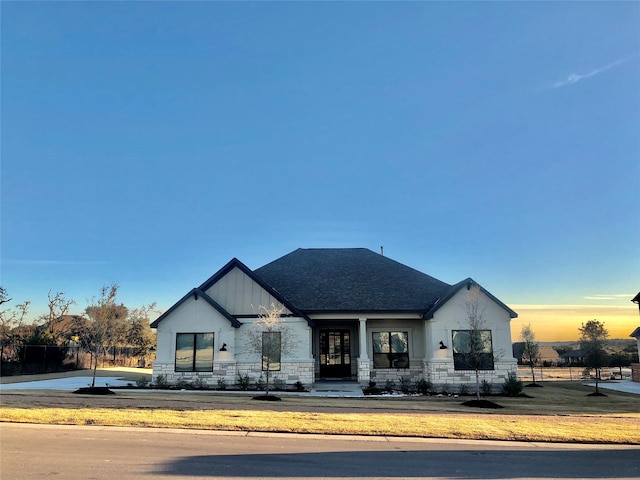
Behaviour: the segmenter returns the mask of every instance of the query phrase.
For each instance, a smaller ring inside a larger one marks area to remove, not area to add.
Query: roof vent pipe
[[[381,253],[381,255],[384,256],[384,246],[382,246],[380,247]]]

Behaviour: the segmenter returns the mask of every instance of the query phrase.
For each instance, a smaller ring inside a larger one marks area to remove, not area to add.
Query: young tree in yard
[[[523,351],[522,358],[530,367],[532,375],[533,383],[536,384],[535,375],[535,370],[534,368],[539,359],[539,347],[535,340],[535,335],[529,323],[521,328],[521,337],[523,344]]]
[[[480,371],[487,369],[487,359],[489,354],[491,356],[490,363],[493,364],[493,354],[490,333],[486,326],[486,322],[484,318],[484,309],[481,302],[482,294],[480,287],[475,283],[468,288],[466,302],[465,300],[466,317],[468,328],[468,338],[466,338],[467,345],[465,345],[466,354],[469,367],[475,372],[476,388],[476,399],[480,402]]]
[[[116,299],[119,287],[115,283],[108,286],[103,286],[99,298],[93,299],[91,304],[85,310],[88,320],[82,324],[79,334],[83,345],[94,357],[94,364],[91,388],[95,388],[95,381],[98,359],[102,355],[106,354],[109,348],[115,347],[122,336],[123,328],[126,328],[126,320],[128,312],[126,306],[117,303]]]
[[[620,379],[622,379],[622,368],[630,366],[632,362],[632,358],[630,354],[621,350],[618,350],[609,356],[609,366],[613,367],[617,367],[619,370]]]
[[[600,377],[600,371],[601,367],[605,366],[607,361],[607,355],[604,349],[604,343],[608,337],[608,332],[604,325],[604,323],[594,319],[586,322],[579,328],[580,336],[580,346],[583,352],[585,365],[590,368],[594,368],[596,372],[595,394],[599,394],[598,384]]]
[[[244,334],[248,351],[260,357],[262,365],[262,370],[265,371],[266,380],[265,387],[265,396],[269,396],[270,382],[270,371],[280,371],[282,357],[291,353],[294,346],[298,341],[297,337],[285,323],[282,317],[284,309],[273,304],[268,308],[261,305],[258,310],[258,318],[250,327]]]

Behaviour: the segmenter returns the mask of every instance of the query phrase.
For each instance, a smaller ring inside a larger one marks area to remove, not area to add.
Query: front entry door
[[[349,330],[343,329],[333,329],[329,330],[320,330],[320,377],[329,378],[343,378],[351,376],[351,367],[350,344]]]

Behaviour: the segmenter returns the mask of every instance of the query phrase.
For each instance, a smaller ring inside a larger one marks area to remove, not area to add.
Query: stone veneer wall
[[[421,361],[421,363],[416,365],[411,364],[409,368],[403,369],[377,369],[371,368],[370,373],[370,380],[376,382],[378,387],[383,387],[386,383],[388,381],[394,382],[397,386],[401,378],[409,379],[413,383],[423,378],[424,378],[424,368]]]
[[[208,387],[217,388],[219,380],[223,380],[228,387],[237,384],[237,378],[238,374],[244,375],[248,374],[252,385],[262,376],[264,381],[266,372],[262,372],[260,363],[251,363],[223,361],[214,361],[213,372],[174,372],[174,363],[162,363],[154,362],[152,379],[154,383],[158,375],[165,375],[169,384],[174,384],[178,381],[192,382],[197,379],[201,379]],[[270,371],[270,383],[278,380],[287,385],[292,385],[299,381],[308,388],[314,383],[313,362],[288,362],[281,365],[281,371]]]
[[[455,370],[453,360],[445,359],[434,359],[426,364],[425,378],[429,381],[436,387],[446,389],[447,385],[475,384],[475,371],[471,370]],[[509,373],[513,372],[517,373],[517,362],[514,360],[510,361],[496,361],[494,365],[494,370],[485,371],[481,371],[480,377],[480,381],[486,380],[493,385],[502,385],[508,377]]]
[[[632,364],[631,365],[631,378],[633,382],[640,382],[640,364],[634,364],[636,363]]]

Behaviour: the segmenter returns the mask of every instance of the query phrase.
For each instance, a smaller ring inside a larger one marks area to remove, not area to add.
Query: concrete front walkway
[[[309,393],[312,396],[339,397],[364,397],[361,385],[357,382],[351,381],[317,381],[312,387]]]

